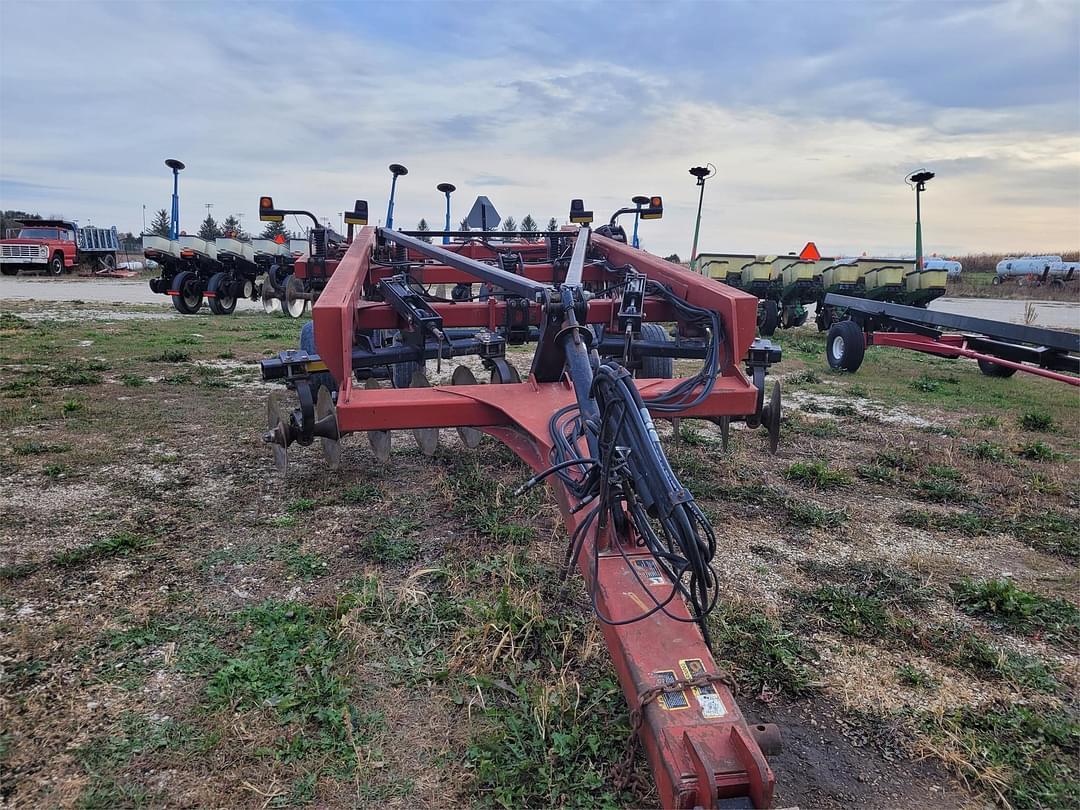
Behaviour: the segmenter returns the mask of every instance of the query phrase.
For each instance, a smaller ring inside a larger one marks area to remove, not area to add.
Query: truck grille
[[[37,245],[0,245],[0,257],[7,258],[37,258],[42,256],[41,247]]]

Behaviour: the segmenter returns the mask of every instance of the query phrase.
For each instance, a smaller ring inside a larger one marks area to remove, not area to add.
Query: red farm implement
[[[769,807],[775,781],[765,756],[780,744],[775,726],[747,724],[710,650],[707,617],[719,594],[711,563],[718,546],[713,529],[666,459],[652,418],[702,418],[725,424],[734,419],[767,429],[774,450],[780,422],[779,386],[765,398],[765,373],[781,354],[770,342],[754,339],[757,299],[632,247],[618,225],[590,229],[591,216],[576,199],[571,207],[572,226],[526,239],[488,232],[406,232],[365,226],[353,236],[351,227],[367,220],[365,202],[346,215],[351,238],[325,255],[326,284],[313,308],[315,345],[262,361],[263,379],[284,381],[299,399],[299,407],[283,411],[280,396],[270,397],[268,441],[282,470],[289,445],[320,442],[330,464],[337,464],[342,435],[366,431],[377,457],[388,457],[392,430],[412,430],[425,453],[434,453],[440,428],[457,428],[466,447],[476,447],[483,432],[505,443],[535,471],[523,488],[546,481],[560,507],[568,535],[567,560],[581,570],[664,807]],[[493,384],[479,384],[469,366],[458,366],[451,385],[428,385],[424,363],[468,356],[479,359]],[[536,344],[526,379],[507,360],[507,346]],[[674,359],[699,361],[700,371],[684,378],[673,377]],[[430,285],[456,285],[453,301],[428,294]],[[663,210],[658,197],[643,211],[655,219]],[[280,214],[268,197],[262,199],[264,216]],[[433,245],[420,237],[447,237],[449,244]]]
[[[982,373],[991,377],[1007,378],[1020,371],[1073,385],[1080,385],[1080,335],[1026,325],[1014,324],[835,294],[825,296],[825,304],[846,314],[846,318],[830,326],[826,344],[828,363],[834,368],[855,372],[861,364],[866,346],[893,346],[954,359],[962,357],[976,360]],[[948,335],[944,329],[957,330]]]

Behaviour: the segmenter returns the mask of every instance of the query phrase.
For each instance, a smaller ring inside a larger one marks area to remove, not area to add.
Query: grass
[[[929,673],[922,669],[910,664],[903,664],[897,668],[896,673],[898,682],[904,685],[924,689],[929,689],[935,687],[937,682]]]
[[[914,509],[908,509],[898,514],[896,519],[899,524],[916,528],[949,532],[957,532],[970,536],[988,534],[998,530],[998,521],[991,517],[984,516],[975,512],[964,512],[943,514]]]
[[[783,504],[786,521],[792,526],[807,528],[838,528],[848,520],[847,511],[821,507],[809,502],[792,499],[786,499]]]
[[[190,363],[192,359],[191,353],[176,349],[169,348],[156,355],[146,358],[150,362],[158,362],[179,364],[180,363]]]
[[[50,454],[65,453],[71,451],[73,446],[69,443],[52,444],[44,442],[39,442],[32,440],[28,440],[13,445],[12,449],[15,454],[24,456]]]
[[[890,484],[895,482],[897,478],[895,469],[878,464],[861,464],[856,467],[856,474],[859,478],[872,483],[883,484]]]
[[[950,478],[944,478],[931,475],[925,478],[921,478],[915,482],[915,488],[920,498],[927,501],[938,503],[949,503],[964,504],[975,500],[974,494],[962,483]]]
[[[620,688],[611,677],[590,682],[572,683],[560,682],[550,686],[520,683],[497,689],[483,682],[476,684],[485,697],[485,707],[481,712],[481,727],[466,750],[465,763],[474,783],[478,806],[498,808],[588,806],[615,807],[632,801],[632,795],[623,793],[612,783],[611,769],[624,758],[629,727]]]
[[[124,556],[144,550],[152,544],[152,540],[146,536],[129,533],[121,533],[116,535],[98,540],[86,545],[56,554],[52,559],[52,563],[62,568],[73,567],[94,559],[102,559],[117,556]]]
[[[385,517],[372,528],[361,540],[359,546],[362,553],[374,562],[382,564],[397,564],[405,562],[416,556],[420,547],[415,535],[422,524],[419,520],[409,517]]]
[[[351,739],[368,739],[384,725],[381,717],[362,711],[350,702],[350,689],[333,664],[344,651],[344,644],[338,637],[336,612],[293,602],[268,601],[239,613],[237,624],[246,635],[238,647],[208,679],[205,690],[208,709],[268,712],[281,725],[282,733],[274,744],[275,756],[288,761],[302,761],[310,756],[318,761],[317,771],[340,777],[349,776],[359,764]]]
[[[851,477],[847,473],[830,469],[825,461],[818,460],[810,462],[796,462],[787,467],[784,474],[787,478],[817,489],[825,490],[846,487],[851,483]]]
[[[1065,600],[1047,598],[1020,588],[1009,578],[983,580],[965,579],[951,584],[954,602],[966,613],[985,619],[995,625],[1028,635],[1043,635],[1072,642],[1080,641],[1080,610]]]
[[[99,371],[103,370],[99,364],[78,360],[70,360],[50,369],[47,375],[49,383],[53,386],[60,388],[67,387],[93,385],[101,383],[103,379]]]
[[[1051,446],[1041,441],[1035,441],[1022,444],[1015,450],[1016,454],[1022,458],[1035,461],[1052,461],[1061,458],[1060,454],[1056,453]]]
[[[984,440],[977,443],[963,445],[961,450],[965,453],[979,460],[1009,463],[1013,461],[1005,447],[990,441]]]
[[[924,715],[920,724],[931,741],[931,749],[962,776],[997,797],[1000,804],[1022,810],[1075,807],[1080,803],[1080,768],[1075,754],[1080,745],[1080,726],[1074,714],[1060,708],[1014,704],[984,708],[967,707],[950,711],[939,716]]]
[[[800,637],[773,618],[757,609],[723,602],[708,617],[719,666],[730,671],[738,687],[746,694],[755,695],[781,693],[794,697],[811,694],[820,688],[814,666],[816,654]]]
[[[1051,432],[1055,430],[1055,423],[1053,418],[1047,411],[1034,410],[1026,411],[1019,416],[1017,420],[1018,425],[1024,430],[1032,432]]]

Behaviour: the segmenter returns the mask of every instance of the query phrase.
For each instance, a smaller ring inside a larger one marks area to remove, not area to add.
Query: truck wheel
[[[642,359],[642,364],[639,374],[642,378],[649,379],[673,379],[673,369],[674,359],[670,357],[646,357]],[[653,342],[669,342],[669,337],[663,326],[658,323],[642,323],[641,328],[641,337],[645,340]]]
[[[771,300],[763,300],[761,304],[758,328],[760,335],[764,337],[772,336],[776,331],[779,321],[778,307],[776,302]]]
[[[214,295],[207,295],[208,307],[214,315],[231,315],[235,309],[237,301],[231,290],[231,286],[225,273],[218,272],[211,276],[207,286],[207,292]]]
[[[862,329],[853,320],[845,320],[833,324],[829,329],[826,342],[826,350],[828,363],[832,369],[854,372],[860,367],[865,351],[865,340]]]
[[[64,262],[62,257],[60,254],[56,254],[51,260],[48,266],[49,273],[54,276],[61,276],[64,271]]]
[[[19,267],[13,267],[9,265],[2,265],[0,268],[0,274],[7,276],[14,276],[18,275],[19,271]]]
[[[980,359],[976,361],[982,374],[989,377],[998,378],[1010,378],[1016,373],[1017,369],[1011,367],[1003,366],[993,362]]]
[[[300,334],[299,348],[310,354],[317,354],[314,332],[314,321],[308,321],[303,324]],[[321,386],[325,387],[332,393],[337,391],[338,387],[331,373],[328,371],[311,374],[309,380],[312,392],[316,394]]]
[[[113,272],[116,268],[116,259],[114,254],[106,254],[101,260],[103,267],[106,272]]]

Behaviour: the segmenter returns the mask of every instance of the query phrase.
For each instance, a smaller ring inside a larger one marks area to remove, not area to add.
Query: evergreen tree
[[[425,218],[422,218],[417,225],[416,228],[417,231],[425,232],[431,230]],[[420,238],[423,242],[431,243],[431,238],[426,236],[421,236],[417,238]]]
[[[512,216],[509,216],[502,220],[500,231],[501,230],[510,233],[516,233],[518,228],[516,221]]]
[[[290,237],[289,233],[282,222],[267,222],[259,238],[268,239],[275,239],[280,235],[287,241]]]
[[[549,232],[553,232],[558,230],[558,224],[556,218],[553,217],[549,219],[546,230]]]
[[[149,227],[148,234],[169,238],[171,230],[171,222],[170,217],[166,209],[159,209],[156,213]]]
[[[676,252],[665,257],[665,261],[672,262],[678,264],[682,262],[680,258]]]
[[[222,235],[237,239],[243,241],[249,241],[249,236],[243,230],[239,219],[233,215],[229,215],[221,224]]]
[[[206,218],[202,223],[196,235],[200,238],[209,241],[213,241],[222,235],[222,230],[212,216],[209,213]]]
[[[26,212],[19,210],[4,210],[2,213],[2,223],[0,223],[0,238],[6,238],[9,231],[19,229],[19,222],[43,218],[39,214]]]

